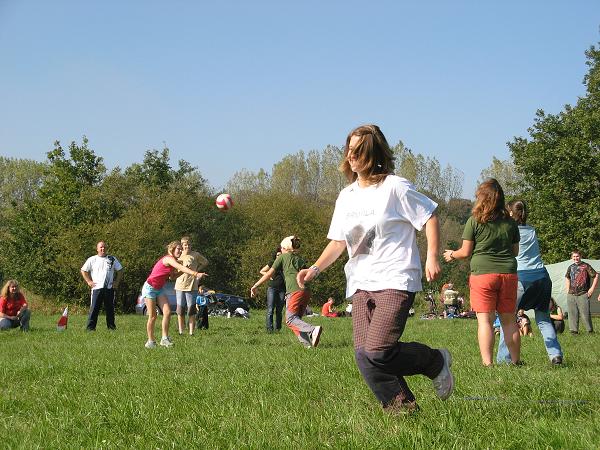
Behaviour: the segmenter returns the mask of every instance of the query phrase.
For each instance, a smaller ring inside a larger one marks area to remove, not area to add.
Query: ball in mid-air
[[[223,194],[218,195],[216,199],[216,206],[221,210],[225,211],[229,209],[233,206],[233,201],[230,194],[223,193]]]

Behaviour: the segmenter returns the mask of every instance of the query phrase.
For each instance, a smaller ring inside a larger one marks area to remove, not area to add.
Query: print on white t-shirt
[[[414,186],[405,179],[391,175],[378,185],[361,188],[356,182],[342,190],[337,200],[328,235],[329,239],[346,242],[349,259],[345,267],[347,282],[347,297],[351,296],[357,289],[372,291],[386,289],[397,289],[415,292],[421,290],[421,263],[416,240],[416,231],[421,230],[438,205],[424,195],[415,190]]]

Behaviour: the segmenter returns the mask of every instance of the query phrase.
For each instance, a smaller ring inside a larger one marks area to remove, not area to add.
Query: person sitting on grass
[[[342,315],[339,313],[334,311],[334,299],[330,296],[323,306],[321,312],[323,317],[329,317],[334,318],[339,317]]]
[[[497,313],[496,314],[495,319],[493,323],[494,333],[496,335],[500,335],[500,331],[501,327],[500,319]]]
[[[307,312],[307,308],[310,297],[310,290],[304,287],[300,287],[296,280],[296,276],[299,271],[307,267],[306,262],[296,253],[300,245],[300,240],[295,236],[287,236],[280,244],[282,254],[277,257],[268,271],[251,287],[250,294],[253,299],[256,295],[258,286],[270,279],[276,271],[281,269],[284,276],[286,288],[286,324],[296,335],[301,344],[307,348],[318,346],[322,330],[322,326],[314,326],[303,321],[302,318]]]
[[[516,320],[519,328],[520,336],[531,336],[533,335],[531,326],[531,322],[529,318],[525,313],[524,309],[518,309]]]
[[[561,307],[557,304],[552,297],[550,300],[549,308],[550,314],[550,318],[554,327],[556,333],[563,333],[565,329],[564,315]]]
[[[0,292],[0,330],[5,330],[13,328],[20,327],[22,331],[29,331],[29,322],[31,314],[24,296],[20,290],[17,280],[8,280],[5,284]]]
[[[156,343],[154,337],[154,326],[156,321],[157,315],[156,307],[158,306],[163,311],[162,328],[162,337],[159,345],[170,348],[173,344],[168,334],[171,312],[169,302],[164,287],[167,281],[171,277],[175,277],[182,273],[187,273],[198,279],[200,279],[207,274],[195,271],[178,263],[177,260],[181,256],[182,248],[180,241],[173,241],[167,245],[167,254],[161,257],[155,264],[142,289],[142,295],[145,301],[148,317],[146,328],[148,337],[145,347],[150,348],[156,347]]]

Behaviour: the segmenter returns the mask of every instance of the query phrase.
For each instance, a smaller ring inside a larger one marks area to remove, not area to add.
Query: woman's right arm
[[[262,275],[264,275],[269,271],[270,267],[269,265],[265,265],[264,267],[260,269],[259,273]]]
[[[327,245],[318,259],[309,269],[303,269],[298,272],[297,277],[297,282],[300,288],[304,288],[305,283],[309,282],[333,263],[336,261],[346,248],[346,242],[344,241],[331,240],[328,245]]]
[[[456,259],[462,259],[470,257],[473,251],[475,241],[463,240],[461,248],[457,250],[450,250],[448,249],[444,251],[443,256],[446,262],[449,262]]]
[[[208,274],[201,272],[195,271],[189,268],[184,266],[177,262],[174,257],[170,256],[163,257],[163,264],[172,267],[176,269],[180,272],[188,274],[193,276],[198,279],[200,279]]]

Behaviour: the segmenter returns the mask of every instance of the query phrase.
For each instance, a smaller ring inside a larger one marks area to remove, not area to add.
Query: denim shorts
[[[150,300],[156,301],[157,298],[162,295],[166,296],[166,291],[164,287],[160,289],[156,289],[150,285],[146,282],[145,282],[142,289],[142,297],[145,298],[152,299]]]

